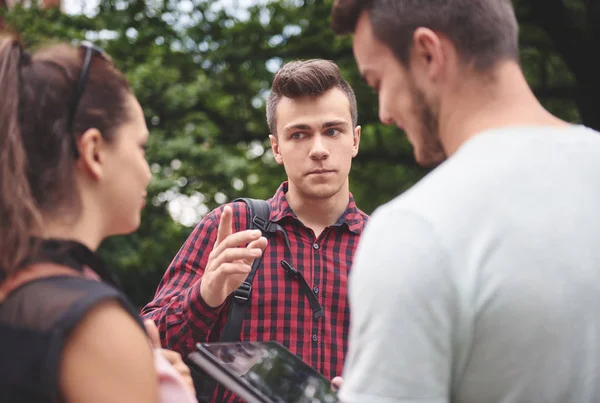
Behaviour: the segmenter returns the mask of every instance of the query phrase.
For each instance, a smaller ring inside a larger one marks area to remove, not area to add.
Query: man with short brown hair
[[[330,379],[341,374],[347,347],[349,312],[347,301],[347,278],[359,237],[368,217],[358,209],[350,192],[348,178],[352,160],[358,153],[360,138],[354,93],[341,76],[338,67],[332,62],[324,60],[293,61],[283,66],[275,75],[267,109],[271,146],[275,159],[286,171],[287,179],[268,202],[271,210],[270,220],[282,228],[267,241],[248,230],[248,210],[246,204],[238,202],[219,207],[207,215],[197,226],[172,262],[158,288],[155,299],[144,308],[143,315],[157,322],[163,344],[187,356],[197,342],[220,340],[232,304],[232,294],[246,279],[253,261],[264,250],[263,260],[251,285],[250,299],[241,330],[241,341],[276,340]],[[227,392],[222,401],[237,401],[234,395]],[[215,391],[211,401],[221,401]]]
[[[380,121],[403,128],[412,144],[417,161],[423,164],[442,164],[404,194],[376,210],[361,239],[348,283],[352,316],[349,349],[340,396],[344,402],[501,403],[592,403],[600,401],[600,286],[600,249],[597,244],[600,237],[600,135],[594,130],[562,121],[545,110],[529,88],[518,62],[518,27],[511,0],[336,0],[332,22],[338,33],[354,33],[353,48],[358,68],[368,84],[378,92]]]

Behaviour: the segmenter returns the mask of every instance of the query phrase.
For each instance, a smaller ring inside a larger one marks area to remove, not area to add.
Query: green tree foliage
[[[109,239],[102,246],[101,253],[118,270],[127,292],[139,306],[150,299],[166,267],[201,216],[223,202],[242,196],[268,198],[285,176],[283,169],[275,163],[269,151],[268,130],[265,120],[264,102],[274,72],[281,64],[293,59],[326,58],[336,61],[356,91],[359,107],[359,122],[363,127],[361,149],[351,173],[351,188],[360,206],[368,213],[405,190],[427,172],[416,166],[407,139],[397,129],[385,127],[377,121],[377,97],[360,79],[353,60],[349,38],[337,38],[328,27],[332,0],[292,0],[256,1],[257,5],[247,8],[236,7],[238,3],[203,0],[181,1],[103,0],[95,17],[65,15],[56,10],[17,7],[4,14],[6,21],[32,46],[56,40],[90,39],[104,47],[127,76],[144,109],[152,135],[148,155],[155,176],[149,190],[150,202],[143,215],[143,223],[137,234]],[[561,117],[600,129],[600,115],[597,108],[600,91],[600,54],[592,51],[594,43],[600,43],[600,3],[581,0],[515,0],[521,25],[522,63],[527,78],[546,106]],[[168,212],[183,201],[191,204],[189,214],[174,221]]]

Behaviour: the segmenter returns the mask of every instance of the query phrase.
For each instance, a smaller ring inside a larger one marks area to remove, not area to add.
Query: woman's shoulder
[[[103,282],[79,276],[58,276],[38,279],[30,282],[15,290],[0,306],[0,320],[17,327],[43,331],[51,329],[56,330],[61,327],[67,330],[71,328],[85,316],[87,312],[95,306],[105,301],[113,300],[131,316],[143,326],[135,309],[120,290]]]

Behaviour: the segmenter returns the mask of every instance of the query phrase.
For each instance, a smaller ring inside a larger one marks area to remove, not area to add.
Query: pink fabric
[[[187,389],[180,375],[177,371],[162,354],[159,349],[154,349],[154,359],[156,371],[159,377],[160,389],[160,403],[197,403],[197,400],[193,393]]]
[[[102,281],[101,280],[100,276],[93,271],[93,270],[86,266],[84,266],[83,271],[83,275],[84,277],[98,281]]]

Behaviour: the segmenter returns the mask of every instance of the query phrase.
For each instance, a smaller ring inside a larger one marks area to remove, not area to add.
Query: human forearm
[[[181,292],[170,292],[170,297],[162,298],[163,304],[149,304],[142,313],[145,318],[154,320],[159,330],[162,346],[177,351],[184,355],[190,352],[196,343],[207,339],[223,306],[212,308],[205,303],[200,294],[200,281]]]

